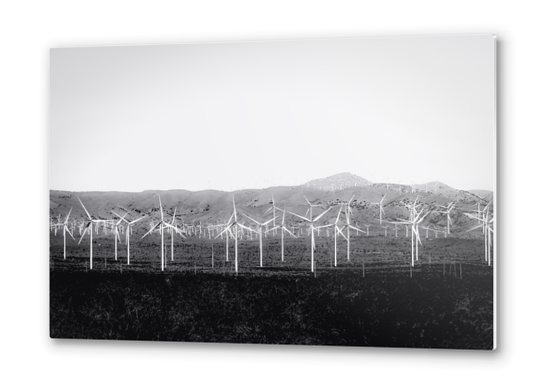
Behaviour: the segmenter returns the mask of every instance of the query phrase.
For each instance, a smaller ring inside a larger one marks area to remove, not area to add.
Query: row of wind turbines
[[[171,260],[174,261],[174,235],[178,234],[182,238],[196,234],[199,228],[200,238],[206,227],[209,239],[226,238],[226,260],[229,261],[229,239],[233,238],[235,255],[234,262],[235,272],[238,273],[238,241],[245,234],[256,234],[259,238],[260,267],[263,267],[263,237],[272,232],[275,236],[278,230],[281,236],[281,260],[284,261],[284,238],[286,233],[291,237],[302,236],[301,225],[297,225],[299,233],[295,234],[295,227],[286,225],[286,215],[293,216],[304,221],[310,238],[311,272],[315,271],[315,260],[314,253],[316,249],[315,233],[319,234],[320,230],[332,228],[334,241],[334,265],[337,266],[337,241],[340,235],[347,242],[347,260],[350,261],[350,244],[351,230],[368,235],[371,224],[365,224],[365,231],[353,224],[351,217],[354,194],[348,202],[338,202],[339,209],[333,222],[319,225],[320,220],[336,206],[331,206],[326,209],[319,204],[312,203],[304,196],[308,206],[307,212],[303,215],[277,207],[272,196],[272,205],[263,215],[272,214],[272,218],[262,221],[244,213],[240,214],[252,223],[248,226],[239,220],[234,197],[232,197],[233,211],[228,221],[224,224],[214,224],[191,226],[176,220],[176,208],[170,220],[166,220],[160,196],[158,196],[160,215],[160,219],[156,222],[152,220],[148,231],[143,235],[142,239],[156,231],[161,235],[161,269],[164,270],[166,266],[164,239],[165,233],[169,231],[171,238]],[[383,222],[394,225],[396,238],[399,225],[404,225],[406,237],[410,228],[411,240],[411,263],[413,267],[417,260],[421,243],[419,226],[429,214],[445,214],[447,219],[447,231],[442,231],[445,236],[450,233],[451,215],[456,203],[453,201],[444,207],[439,205],[430,209],[418,202],[418,198],[413,202],[401,202],[409,214],[409,219],[398,219],[394,221],[383,221],[385,193],[379,202],[371,203],[378,206],[380,225],[384,228],[386,238],[388,226],[381,225]],[[110,227],[115,239],[115,261],[118,256],[117,242],[121,242],[120,234],[124,231],[127,250],[127,264],[130,265],[130,236],[135,225],[147,216],[142,216],[130,221],[126,219],[128,212],[121,215],[113,211],[111,212],[118,218],[114,220],[93,217],[79,198],[78,199],[86,214],[88,219],[80,229],[79,245],[87,233],[90,237],[90,270],[93,266],[93,231],[102,226],[105,230]],[[491,250],[493,230],[493,218],[489,202],[482,212],[478,202],[478,210],[464,213],[470,218],[477,220],[479,224],[473,227],[469,231],[482,228],[484,236],[486,262],[491,265]],[[51,230],[63,229],[64,260],[66,258],[66,234],[73,238],[74,224],[70,225],[69,220],[72,208],[64,220],[51,225]],[[429,230],[433,230],[437,237],[439,230],[427,226],[421,227],[426,230],[426,239]],[[314,216],[314,209],[325,209],[319,214]],[[341,221],[342,214],[346,219]]]

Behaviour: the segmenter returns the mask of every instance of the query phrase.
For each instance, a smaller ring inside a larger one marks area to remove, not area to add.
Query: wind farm
[[[224,280],[229,285],[248,284],[252,287],[240,297],[258,292],[273,302],[265,291],[291,287],[292,281],[303,281],[311,290],[331,292],[348,280],[354,289],[351,294],[369,289],[367,284],[376,284],[388,295],[403,295],[393,288],[398,284],[406,291],[417,290],[426,285],[443,284],[452,296],[444,305],[458,305],[453,297],[455,286],[463,286],[463,294],[469,294],[469,284],[478,286],[485,281],[485,324],[492,320],[492,287],[494,262],[493,193],[487,190],[480,196],[461,190],[444,194],[404,187],[390,189],[388,184],[359,185],[359,177],[352,175],[353,184],[348,183],[348,174],[340,174],[341,181],[328,190],[318,188],[318,180],[299,186],[233,191],[147,191],[139,193],[50,191],[50,271],[54,280],[57,276],[104,280],[115,285],[128,278],[176,281],[179,286],[195,284],[194,278],[203,286],[216,284],[216,279]],[[391,341],[383,333],[373,335],[367,343],[361,342],[357,333],[350,329],[345,345],[375,345],[400,346],[401,336]],[[477,343],[436,342],[439,346],[482,349],[492,348],[492,332],[486,332]],[[191,336],[167,336],[166,340],[188,340]],[[78,226],[83,229],[78,240],[71,237]],[[251,342],[261,340],[259,336],[233,340]],[[415,347],[427,345],[415,337]],[[54,330],[55,337],[64,337],[62,332]],[[316,343],[329,343],[325,337]],[[121,333],[118,338],[131,338]],[[404,225],[406,236],[400,234]],[[425,235],[420,237],[420,225]],[[230,296],[222,298],[229,302]]]
[[[53,338],[149,340],[238,343],[479,349],[495,349],[497,221],[495,198],[496,131],[495,36],[482,34],[469,36],[325,39],[51,49],[49,220],[50,332]]]

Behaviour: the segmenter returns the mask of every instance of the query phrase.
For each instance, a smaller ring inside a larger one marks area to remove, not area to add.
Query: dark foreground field
[[[159,236],[142,239],[139,233],[132,244],[131,263],[127,265],[125,245],[119,245],[117,261],[114,257],[114,244],[111,236],[99,236],[94,239],[93,270],[89,269],[89,246],[87,238],[79,245],[71,239],[67,245],[67,259],[63,258],[62,236],[51,236],[50,265],[50,335],[54,338],[113,339],[249,343],[484,349],[493,349],[493,269],[484,262],[484,247],[482,239],[432,238],[425,240],[415,267],[410,269],[410,239],[405,237],[361,236],[352,238],[351,257],[347,261],[345,241],[339,243],[337,268],[335,267],[332,237],[318,237],[315,255],[316,273],[311,273],[308,238],[286,240],[285,261],[281,260],[279,237],[265,239],[263,265],[261,269],[258,240],[239,242],[239,273],[234,272],[232,241],[228,262],[225,258],[224,240],[190,239],[176,242],[174,261],[170,256],[171,247],[166,247],[166,269],[161,271]]]
[[[461,276],[456,265],[433,264],[415,267],[411,278],[409,270],[365,270],[333,269],[322,270],[316,277],[308,272],[247,274],[210,273],[194,271],[154,273],[135,271],[50,271],[50,335],[54,338],[111,339],[249,343],[440,348],[493,349],[493,302],[491,269],[480,265],[462,265]]]

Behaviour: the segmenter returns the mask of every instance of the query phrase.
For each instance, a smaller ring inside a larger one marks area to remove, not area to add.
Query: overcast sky
[[[375,182],[420,183],[438,180],[458,189],[493,189],[495,113],[495,43],[492,35],[448,36],[280,41],[51,49],[50,108],[50,188],[75,191],[140,191],[148,189],[228,190],[298,184],[337,173],[350,172]]]

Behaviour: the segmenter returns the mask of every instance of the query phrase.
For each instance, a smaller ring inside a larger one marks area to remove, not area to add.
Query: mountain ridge
[[[331,213],[322,218],[322,224],[328,223],[336,217],[339,210],[340,203],[349,201],[352,197],[353,220],[378,225],[378,204],[384,197],[385,220],[391,221],[407,217],[403,202],[417,200],[427,206],[447,205],[452,201],[456,201],[456,221],[464,230],[473,223],[458,213],[474,211],[482,198],[467,191],[456,190],[442,183],[435,185],[444,187],[432,190],[414,186],[386,183],[375,184],[353,174],[343,173],[320,179],[326,181],[317,188],[309,182],[296,187],[271,187],[260,189],[247,189],[231,192],[213,190],[193,191],[178,189],[164,191],[152,189],[140,192],[88,192],[50,191],[50,213],[52,218],[65,217],[72,208],[71,218],[82,220],[87,216],[78,200],[81,200],[91,215],[105,219],[115,218],[114,213],[128,212],[130,217],[138,217],[142,215],[159,218],[159,196],[166,216],[171,216],[175,210],[178,218],[185,222],[226,222],[233,212],[233,197],[239,215],[243,217],[243,213],[257,219],[271,216],[266,212],[275,202],[275,206],[305,216],[308,206],[306,199],[325,208],[331,207]],[[338,180],[344,181],[342,188],[325,188]],[[445,225],[442,216],[432,219],[435,225]],[[354,180],[354,186],[349,186],[347,180]],[[367,181],[367,185],[361,185],[361,180]],[[302,221],[290,216],[289,220]]]

